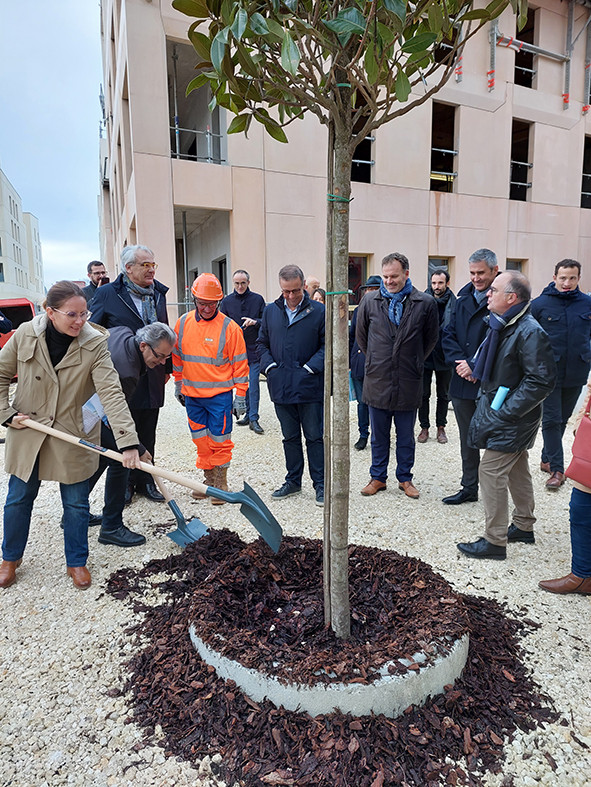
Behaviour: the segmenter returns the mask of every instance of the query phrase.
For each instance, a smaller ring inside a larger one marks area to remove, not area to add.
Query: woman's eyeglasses
[[[90,311],[86,310],[82,312],[68,311],[66,312],[56,308],[51,307],[53,311],[62,314],[72,321],[79,318],[85,321],[89,319],[91,315]]]

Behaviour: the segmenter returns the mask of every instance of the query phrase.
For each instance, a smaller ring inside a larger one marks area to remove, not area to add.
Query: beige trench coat
[[[107,347],[108,330],[87,322],[78,337],[74,338],[65,356],[53,369],[45,338],[48,317],[42,313],[29,322],[22,324],[0,352],[0,423],[5,423],[12,415],[21,412],[42,423],[96,443],[100,443],[100,431],[98,423],[88,435],[83,430],[82,405],[97,391],[120,449],[139,444],[138,437]],[[29,479],[36,459],[39,454],[39,479],[69,484],[82,481],[90,477],[98,467],[99,455],[30,429],[8,429],[6,433],[5,471],[25,481]],[[14,375],[19,375],[13,402],[9,402],[9,384]]]
[[[587,391],[584,400],[584,402],[579,411],[576,417],[574,427],[575,433],[582,419],[589,404],[591,396],[591,381],[587,385]],[[586,493],[591,494],[591,489],[573,480],[573,486],[581,491]]]

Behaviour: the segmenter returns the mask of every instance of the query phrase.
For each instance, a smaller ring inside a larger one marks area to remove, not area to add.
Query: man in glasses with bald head
[[[142,244],[123,247],[120,260],[121,273],[112,283],[104,285],[97,289],[89,307],[92,314],[92,322],[108,328],[125,326],[136,332],[138,328],[156,322],[168,323],[166,300],[167,287],[155,279],[157,267],[152,250]],[[171,372],[171,361],[164,365],[159,365],[149,370],[140,382],[130,403],[130,410],[135,421],[139,439],[153,457],[159,411],[164,403],[164,389],[167,373]],[[131,502],[134,490],[154,501],[164,502],[150,475],[135,469],[131,474],[125,502]]]

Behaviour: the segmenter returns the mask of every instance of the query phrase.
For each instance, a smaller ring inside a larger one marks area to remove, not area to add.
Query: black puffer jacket
[[[553,390],[556,378],[556,368],[552,350],[548,337],[528,311],[509,325],[502,331],[489,382],[482,384],[476,410],[470,425],[468,441],[473,448],[483,448],[506,453],[517,453],[533,446],[541,418],[542,402]],[[500,409],[495,411],[490,406],[499,386],[505,386],[510,389]]]
[[[418,291],[414,286],[404,302],[402,317],[398,328],[391,322],[388,314],[389,302],[378,291],[366,293],[358,308],[356,336],[359,347],[366,356],[363,398],[365,403],[376,408],[392,411],[405,411],[417,409],[422,400],[422,378],[425,359],[435,347],[439,333],[439,320],[437,306],[434,297]]]

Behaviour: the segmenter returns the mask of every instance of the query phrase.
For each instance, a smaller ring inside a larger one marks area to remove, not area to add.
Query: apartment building
[[[43,301],[45,293],[43,278],[43,264],[38,220],[32,213],[23,212],[21,197],[0,168],[0,299],[17,298],[25,298],[39,305]]]
[[[591,244],[591,120],[590,115],[591,1],[539,0],[530,6],[527,24],[520,33],[509,10],[467,43],[451,81],[430,101],[380,129],[358,147],[353,164],[350,245],[350,285],[354,292],[370,273],[378,272],[383,255],[398,249],[410,257],[412,281],[420,288],[427,286],[430,268],[445,266],[455,290],[467,281],[467,260],[472,251],[483,246],[496,250],[501,266],[521,270],[531,278],[535,294],[550,280],[555,262],[566,257],[578,258],[584,265],[583,286],[591,290],[591,271],[586,272]],[[186,37],[190,20],[172,9],[169,3],[152,3],[147,0],[102,0],[105,130],[101,145],[102,258],[113,272],[122,245],[137,242],[153,247],[159,264],[158,278],[172,288],[170,301],[183,302],[195,274],[213,270],[228,290],[232,269],[247,268],[255,289],[270,299],[277,295],[277,270],[290,262],[323,279],[325,250],[327,132],[313,116],[288,127],[289,145],[274,142],[253,122],[249,136],[225,134],[231,117],[220,107],[210,112],[208,86],[185,96],[185,87],[195,75],[196,56]]]

